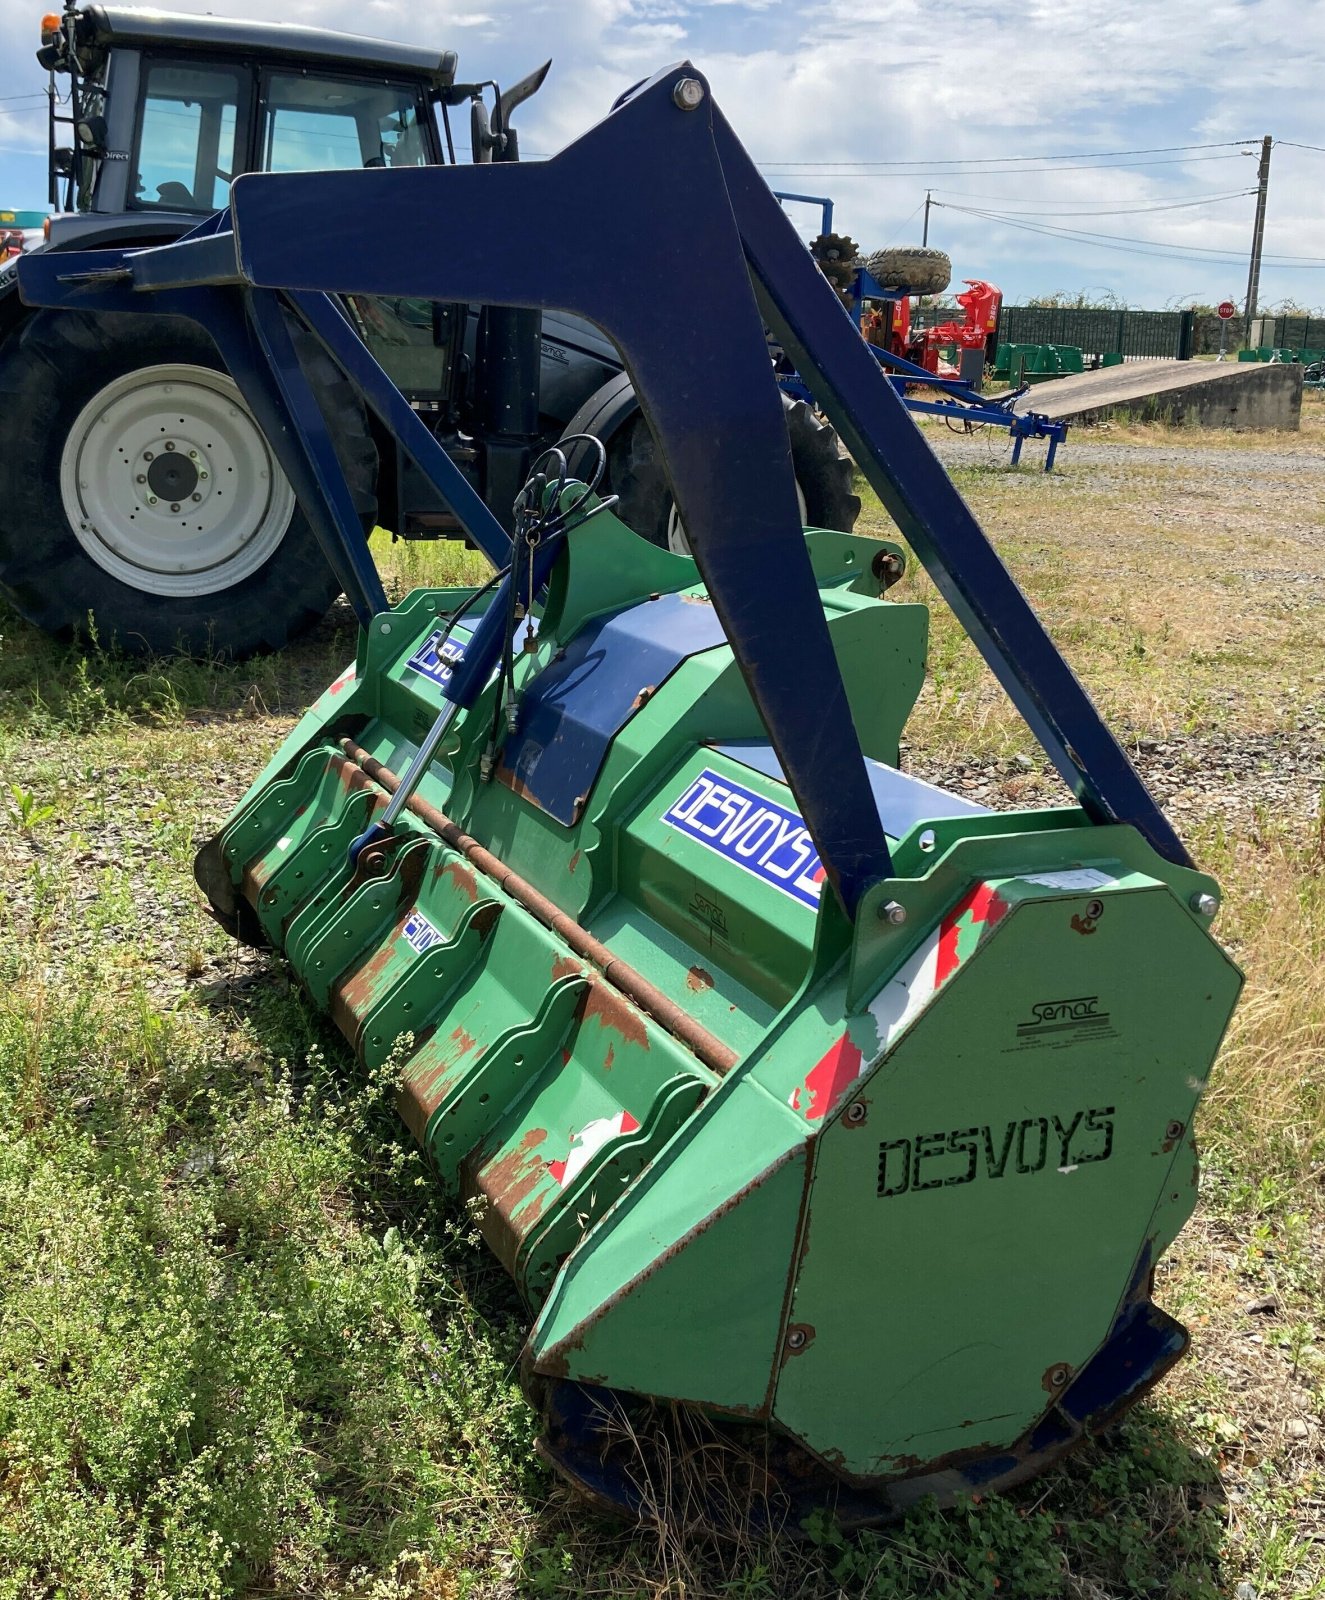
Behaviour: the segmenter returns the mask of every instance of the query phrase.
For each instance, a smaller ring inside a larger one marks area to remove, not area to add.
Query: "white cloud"
[[[1188,209],[1092,218],[1087,209],[1119,210],[1252,186],[1256,162],[1221,151],[1191,152],[1171,164],[1088,171],[984,171],[981,176],[937,163],[1079,151],[1129,150],[1261,136],[1322,145],[1314,112],[1325,67],[1325,9],[1295,0],[1091,0],[1034,0],[1016,9],[988,0],[948,0],[940,10],[916,0],[576,0],[515,0],[501,8],[437,0],[423,13],[395,0],[288,0],[281,13],[293,21],[460,46],[463,72],[510,81],[550,54],[555,66],[544,91],[522,111],[525,151],[552,151],[596,122],[625,86],[685,56],[707,74],[730,121],[757,160],[780,163],[773,186],[832,195],[840,227],[868,246],[918,233],[926,185],[951,204],[1002,212],[1010,221],[994,223],[948,208],[931,213],[931,240],[951,250],[957,276],[990,276],[1015,295],[1103,285],[1135,304],[1158,305],[1176,297],[1241,297],[1246,266],[1201,258],[1202,248],[1243,256],[1250,241],[1252,202],[1244,198]],[[1325,258],[1325,220],[1319,203],[1325,156],[1282,145],[1273,157],[1266,252]],[[41,116],[9,114],[0,100],[0,200],[41,199],[44,162],[7,153],[44,142]],[[0,96],[39,88],[34,15],[26,0],[0,0]],[[1325,304],[1325,274],[1315,263],[1266,260],[1262,296]],[[1168,260],[1095,241],[1048,238],[1025,227],[1061,226],[1179,247],[1194,259]],[[237,15],[262,13],[252,0],[173,0],[189,9]],[[847,170],[829,163],[924,161],[931,171]]]

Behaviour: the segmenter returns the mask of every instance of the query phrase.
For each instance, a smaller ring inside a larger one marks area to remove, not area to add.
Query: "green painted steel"
[[[1239,989],[1240,976],[1208,931],[1213,882],[1161,859],[1128,827],[1091,825],[1079,808],[990,814],[912,786],[933,812],[894,829],[894,878],[869,889],[853,926],[831,898],[677,823],[682,796],[702,793],[771,820],[791,812],[788,788],[740,748],[764,735],[726,644],[696,651],[639,693],[565,827],[500,762],[487,782],[479,759],[493,724],[495,684],[455,724],[390,839],[349,866],[347,848],[388,800],[379,767],[401,774],[435,718],[441,697],[418,652],[469,591],[418,591],[364,632],[356,660],[301,721],[227,824],[215,847],[235,898],[370,1067],[400,1063],[400,1109],[448,1191],[478,1201],[483,1233],[531,1308],[525,1367],[533,1386],[568,1381],[701,1406],[711,1416],[761,1424],[851,1483],[950,1492],[960,1463],[996,1457],[1000,1483],[1041,1464],[1085,1427],[1072,1408],[1138,1307],[1167,1338],[1174,1326],[1149,1304],[1147,1277],[1195,1201],[1193,1114]],[[869,540],[811,529],[806,536],[861,742],[881,774],[885,826],[901,734],[924,677],[927,611],[879,596]],[[517,684],[529,683],[591,621],[670,593],[708,604],[690,560],[649,547],[605,513],[572,534],[531,649],[516,659]],[[1175,1357],[1181,1340],[1170,1338],[1150,1377]]]

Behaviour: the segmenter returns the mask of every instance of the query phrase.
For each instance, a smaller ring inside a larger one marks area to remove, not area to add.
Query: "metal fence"
[[[1299,315],[1273,316],[1264,315],[1253,319],[1251,343],[1255,345],[1285,349],[1325,348],[1325,318]]]
[[[1022,344],[1052,344],[1079,347],[1088,359],[1118,352],[1127,360],[1160,359],[1188,359],[1193,353],[1194,314],[1190,311],[1160,312],[1150,311],[1003,306],[999,324],[999,342]]]

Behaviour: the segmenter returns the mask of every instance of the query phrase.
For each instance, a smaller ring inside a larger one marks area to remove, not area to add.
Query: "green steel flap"
[[[298,928],[315,926],[336,901],[350,877],[346,862],[350,845],[386,805],[385,795],[370,788],[352,791],[319,827],[309,830],[269,874],[254,905],[267,936],[297,962],[297,954],[288,941]]]

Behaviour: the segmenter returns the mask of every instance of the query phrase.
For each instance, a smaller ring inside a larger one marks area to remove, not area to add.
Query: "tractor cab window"
[[[427,164],[428,156],[422,133],[421,114],[427,111],[419,91],[411,87],[361,83],[290,73],[271,73],[267,79],[262,155],[263,170],[282,172],[370,167],[418,166]]]
[[[135,157],[134,189],[131,204],[140,208],[209,213],[227,204],[229,182],[238,169],[236,145],[240,83],[238,72],[224,67],[159,61],[145,63],[145,81]]]

